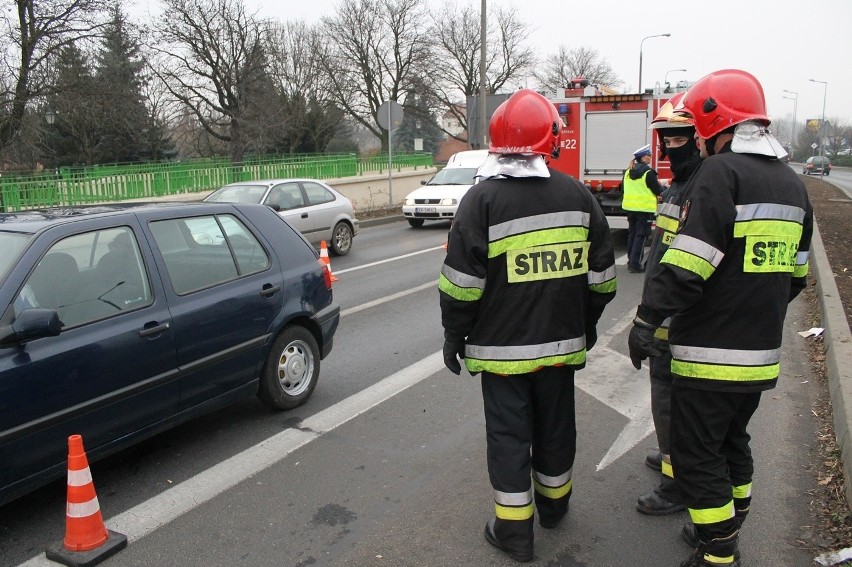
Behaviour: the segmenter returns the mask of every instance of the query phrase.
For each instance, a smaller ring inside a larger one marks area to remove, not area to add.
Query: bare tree
[[[377,115],[380,105],[387,100],[398,100],[434,70],[429,47],[432,41],[425,23],[425,0],[342,0],[335,16],[323,19],[325,34],[330,43],[329,49],[318,54],[323,67],[329,74],[331,100],[347,114],[381,140],[383,149],[387,149],[388,133],[377,125]]]
[[[228,144],[230,158],[233,163],[241,162],[248,145],[243,133],[247,124],[260,120],[258,100],[269,86],[265,67],[264,38],[267,24],[248,12],[242,0],[163,0],[164,10],[156,36],[158,41],[149,47],[160,55],[152,70],[177,100],[184,104],[211,136]]]
[[[432,35],[437,44],[435,66],[430,71],[433,81],[431,93],[434,97],[432,103],[436,110],[447,112],[467,130],[468,122],[464,105],[458,102],[480,94],[480,49],[481,45],[480,22],[480,12],[470,5],[463,6],[445,5],[443,9],[433,16]],[[497,8],[488,14],[486,36],[486,93],[495,94],[513,81],[518,80],[528,74],[535,62],[534,51],[525,45],[531,30],[520,18],[516,8]],[[464,137],[445,132],[462,141],[467,141]]]
[[[53,58],[60,50],[74,42],[79,42],[98,35],[104,24],[104,14],[109,4],[108,0],[3,0],[1,6],[6,48],[1,50],[4,54],[1,68],[3,92],[0,96],[0,148],[5,149],[19,136],[28,104],[32,101],[50,93],[50,65]]]
[[[584,77],[592,84],[610,87],[618,87],[623,82],[610,65],[594,48],[582,47],[570,49],[563,45],[559,47],[557,52],[546,57],[544,61],[543,69],[535,74],[540,89],[550,91],[567,86],[572,78]]]

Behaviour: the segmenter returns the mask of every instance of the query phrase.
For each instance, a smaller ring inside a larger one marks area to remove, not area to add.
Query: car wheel
[[[348,254],[352,247],[353,235],[352,230],[348,224],[344,222],[339,222],[333,229],[331,243],[331,250],[335,255],[342,256]]]
[[[262,371],[257,395],[261,402],[273,409],[287,410],[301,405],[311,396],[318,380],[320,368],[320,357],[317,342],[312,333],[303,327],[291,326],[283,329],[274,342],[266,360]]]
[[[422,227],[424,223],[424,219],[407,219],[411,227],[416,228]]]

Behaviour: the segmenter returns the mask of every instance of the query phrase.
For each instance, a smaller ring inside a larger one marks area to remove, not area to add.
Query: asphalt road
[[[332,355],[323,363],[318,388],[308,404],[291,412],[273,413],[253,399],[196,420],[91,466],[107,527],[129,535],[130,546],[102,564],[108,566],[178,565],[183,566],[403,566],[514,565],[484,542],[481,529],[494,510],[485,465],[484,420],[478,379],[465,374],[458,378],[443,367],[440,355],[442,336],[436,286],[448,225],[429,224],[417,231],[401,221],[362,229],[348,257],[332,257],[335,297],[343,312]],[[642,464],[647,451],[657,446],[652,431],[647,370],[635,371],[627,358],[626,337],[640,292],[641,276],[620,269],[618,297],[605,311],[588,368],[577,374],[578,455],[574,470],[574,492],[568,519],[555,531],[536,530],[536,565],[557,566],[676,565],[689,551],[678,532],[688,516],[646,517],[635,511],[636,498],[656,485],[656,474]],[[794,544],[807,533],[814,424],[810,409],[818,387],[809,377],[803,339],[795,332],[809,327],[801,299],[789,311],[779,388],[766,393],[751,426],[756,466],[752,512],[741,536],[741,550],[749,565],[809,565],[813,557]],[[63,538],[65,482],[58,482],[0,508],[0,567],[53,564],[42,557],[43,548]],[[624,268],[625,231],[614,230],[620,266]]]

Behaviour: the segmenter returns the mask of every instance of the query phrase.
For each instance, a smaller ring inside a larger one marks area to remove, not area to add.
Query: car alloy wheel
[[[351,250],[353,238],[352,230],[348,224],[344,222],[339,222],[335,226],[332,235],[331,243],[332,251],[339,256],[344,256]]]

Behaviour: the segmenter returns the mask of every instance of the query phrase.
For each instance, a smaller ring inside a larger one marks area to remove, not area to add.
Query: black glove
[[[637,370],[641,368],[641,361],[651,356],[659,356],[664,352],[661,348],[660,341],[654,335],[656,327],[638,318],[634,318],[634,325],[629,335],[628,342],[629,354],[633,365]]]
[[[593,348],[597,341],[597,337],[596,326],[587,326],[585,331],[586,345],[586,350],[589,351]]]
[[[445,340],[443,347],[443,353],[444,363],[447,368],[456,375],[460,375],[461,367],[458,359],[464,359],[464,341],[457,341]]]

